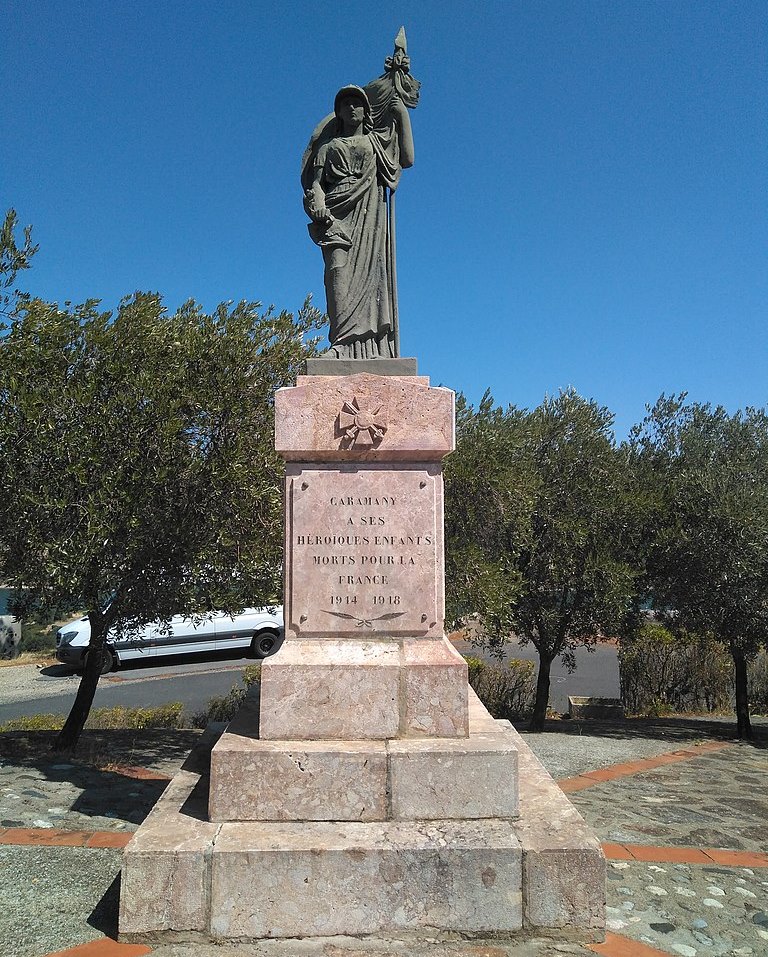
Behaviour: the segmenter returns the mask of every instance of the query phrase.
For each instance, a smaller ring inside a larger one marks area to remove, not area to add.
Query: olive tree
[[[446,468],[446,529],[449,607],[455,617],[474,611],[482,624],[481,641],[494,651],[514,633],[521,643],[531,642],[538,652],[539,666],[531,730],[543,731],[549,694],[552,661],[560,657],[569,668],[574,668],[576,646],[592,647],[603,633],[615,633],[622,627],[634,594],[635,570],[625,554],[625,473],[612,436],[612,413],[568,389],[529,412],[495,409],[487,394],[477,411],[462,408],[457,431],[457,449]]]
[[[681,634],[691,633],[725,642],[733,659],[738,736],[751,737],[747,667],[768,635],[768,415],[764,409],[749,408],[729,416],[724,408],[686,402],[685,394],[674,397],[662,396],[631,434],[626,448],[636,488],[644,497],[645,583],[666,626]]]
[[[30,268],[32,258],[38,250],[38,246],[32,243],[32,226],[25,227],[23,231],[24,240],[22,246],[18,245],[16,234],[18,219],[15,209],[11,208],[6,213],[0,229],[0,315],[10,316],[20,295],[19,290],[12,288],[20,271]]]
[[[317,326],[319,314],[307,303],[297,316],[261,309],[258,303],[222,305],[210,315],[192,302],[169,314],[158,295],[138,293],[122,302],[114,314],[100,310],[94,300],[75,307],[22,300],[0,346],[0,578],[20,590],[20,609],[87,608],[92,630],[85,670],[72,711],[56,742],[59,749],[74,747],[87,717],[101,670],[105,637],[109,628],[127,632],[152,619],[167,619],[181,610],[201,616],[217,608],[232,613],[252,604],[280,602],[282,547],[281,464],[273,451],[273,400],[275,389],[292,383],[303,359],[315,346],[304,338]]]

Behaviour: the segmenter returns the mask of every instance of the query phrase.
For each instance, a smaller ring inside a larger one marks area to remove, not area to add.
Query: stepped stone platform
[[[120,905],[120,939],[148,943],[176,940],[221,941],[261,938],[404,935],[427,938],[446,931],[481,940],[545,934],[575,941],[602,939],[605,917],[605,861],[597,838],[511,725],[494,720],[470,690],[470,734],[468,739],[481,753],[492,744],[519,773],[519,807],[514,799],[514,778],[479,789],[470,767],[465,780],[457,769],[446,797],[444,783],[456,755],[434,756],[435,777],[417,774],[404,779],[401,799],[385,790],[394,818],[370,821],[367,801],[339,800],[345,819],[328,820],[297,789],[295,813],[310,811],[305,820],[284,820],[291,789],[264,777],[263,809],[275,819],[208,821],[210,778],[199,756],[197,770],[181,770],[125,850]],[[226,759],[240,739],[246,748],[258,742],[244,733],[259,703],[252,698],[213,750],[210,775],[227,780]],[[288,750],[298,774],[314,779],[317,742],[298,742]],[[367,744],[378,756],[377,774],[398,763],[399,742]],[[336,742],[337,753],[354,765],[360,752]],[[412,743],[432,755],[433,739],[412,739]],[[435,798],[447,803],[443,817],[433,818]],[[231,804],[232,813],[252,807],[244,798]],[[328,776],[320,764],[317,794]]]
[[[545,934],[577,941],[603,938],[606,865],[597,839],[510,725],[493,719],[468,687],[466,663],[445,637],[442,460],[454,447],[453,392],[429,386],[428,377],[372,374],[367,363],[359,374],[300,376],[296,387],[276,392],[276,448],[286,461],[284,607],[286,639],[279,653],[263,662],[259,698],[251,698],[212,749],[207,769],[191,764],[181,771],[125,849],[120,906],[120,939],[148,943],[170,940],[248,941],[334,938],[431,939],[443,935],[488,940]]]

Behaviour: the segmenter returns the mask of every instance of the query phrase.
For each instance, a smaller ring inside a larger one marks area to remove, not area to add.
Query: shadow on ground
[[[18,810],[26,805],[28,819],[47,818],[49,804],[66,809],[56,826],[79,829],[88,828],[88,818],[103,819],[92,826],[98,830],[107,825],[105,818],[136,825],[142,822],[167,786],[167,781],[188,758],[190,752],[201,737],[199,732],[164,730],[101,731],[84,732],[75,755],[52,752],[51,746],[56,736],[56,732],[11,732],[0,735],[0,779],[22,799],[0,807],[0,816],[6,826],[30,826]],[[151,770],[157,777],[142,778],[128,769],[137,767]]]
[[[57,735],[56,731],[13,731],[0,734],[0,759],[20,761],[49,761],[53,763],[62,763],[69,760],[84,765],[106,766],[110,764],[137,766],[161,771],[166,767],[178,768],[199,739],[201,732],[197,730],[151,729],[102,729],[84,731],[73,754],[53,752],[52,748]]]
[[[87,923],[92,927],[107,937],[117,940],[118,928],[119,903],[121,880],[121,873],[119,872],[87,918]]]
[[[548,732],[584,737],[597,737],[629,740],[642,738],[665,739],[672,743],[690,744],[691,739],[731,741],[737,743],[736,725],[734,716],[718,718],[687,716],[665,718],[630,718],[619,720],[604,721],[593,719],[584,720],[564,719],[547,721],[544,734]],[[753,737],[748,743],[757,748],[768,748],[768,718],[762,717],[752,718]],[[522,735],[530,734],[527,721],[515,721],[515,726]]]

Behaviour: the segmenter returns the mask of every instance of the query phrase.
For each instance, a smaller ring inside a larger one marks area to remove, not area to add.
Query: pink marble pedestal
[[[407,737],[467,737],[468,729],[466,664],[444,638],[443,487],[441,461],[454,447],[454,398],[451,390],[430,387],[426,377],[377,376],[365,373],[345,376],[301,376],[296,387],[277,391],[276,400],[276,449],[286,460],[285,608],[286,640],[281,653],[263,663],[260,734],[261,739],[387,739]]]

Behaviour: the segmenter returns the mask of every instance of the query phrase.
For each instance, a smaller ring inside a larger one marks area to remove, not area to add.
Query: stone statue
[[[335,94],[334,113],[324,118],[314,131],[302,161],[302,183],[311,239],[322,249],[328,314],[330,321],[328,358],[361,359],[398,357],[399,345],[395,259],[395,193],[402,169],[413,165],[414,146],[408,109],[417,106],[420,83],[411,76],[405,33],[402,27],[395,41],[394,55],[386,59],[384,74],[364,87],[346,85]]]

